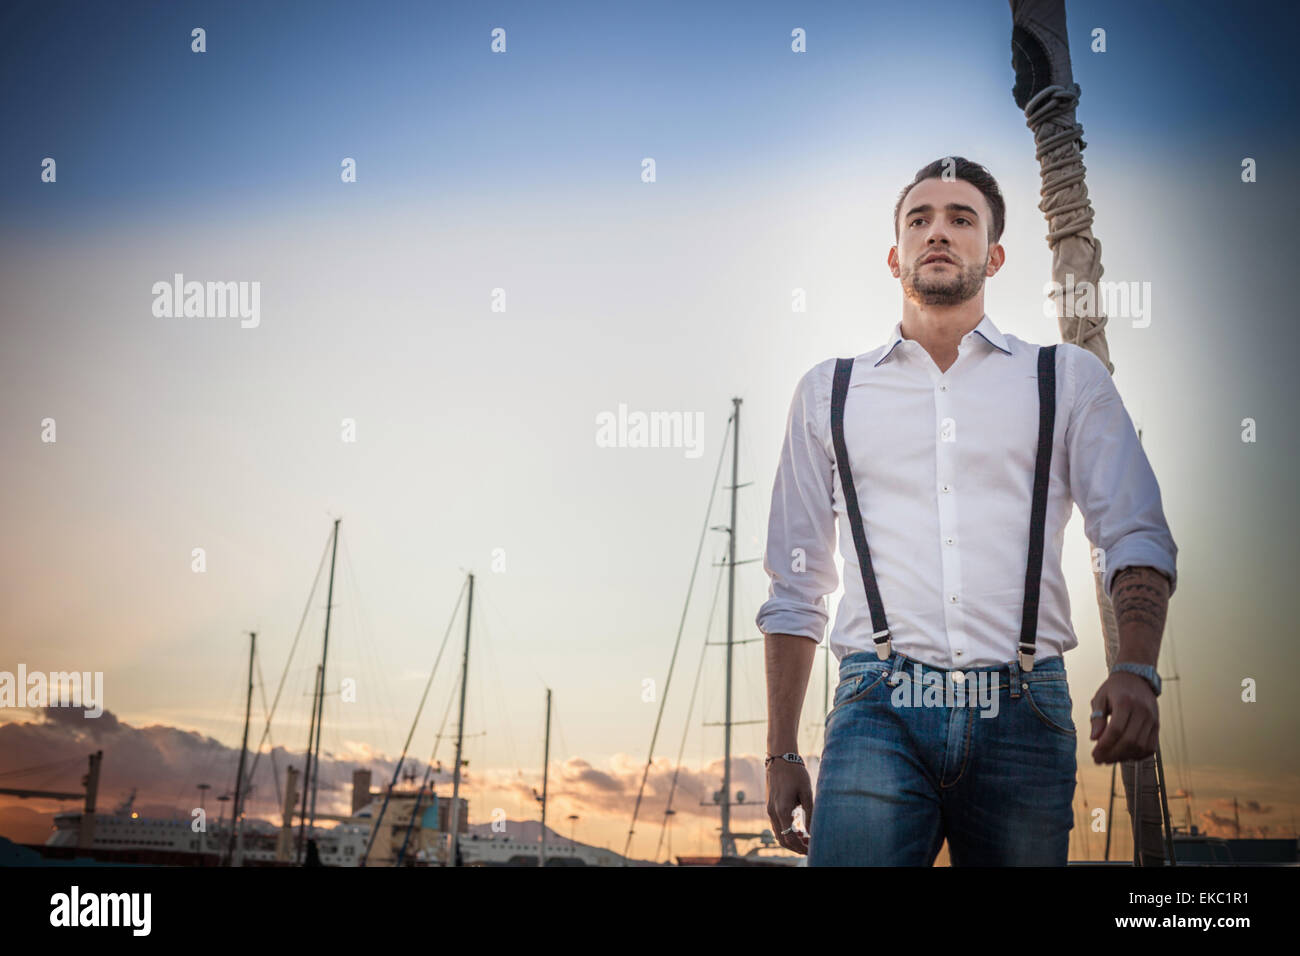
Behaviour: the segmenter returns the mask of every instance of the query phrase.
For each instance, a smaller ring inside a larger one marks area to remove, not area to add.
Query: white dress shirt
[[[903,337],[897,322],[885,344],[855,359],[845,404],[845,437],[871,559],[896,652],[935,666],[953,669],[1002,664],[1015,659],[1021,629],[1038,429],[1037,345],[1000,332],[987,315],[959,343],[957,360],[943,373],[920,343]],[[1077,645],[1061,562],[1064,529],[1077,501],[1088,540],[1103,552],[1093,565],[1103,568],[1107,595],[1117,572],[1128,565],[1149,565],[1167,574],[1176,587],[1176,547],[1164,517],[1158,484],[1111,377],[1098,358],[1077,345],[1060,343],[1056,355],[1057,405],[1046,517],[1036,660],[1050,659]],[[756,616],[764,634],[791,634],[822,641],[828,616],[825,597],[838,587],[833,554],[837,536],[846,580],[829,643],[836,656],[873,648],[871,620],[835,460],[830,418],[834,358],[814,366],[797,384],[773,490],[764,565],[771,579],[769,597]]]

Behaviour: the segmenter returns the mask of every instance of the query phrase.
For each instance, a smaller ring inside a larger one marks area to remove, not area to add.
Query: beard
[[[987,257],[983,263],[966,268],[957,265],[958,272],[954,275],[920,274],[920,267],[903,271],[901,277],[904,294],[918,304],[932,306],[951,306],[967,301],[976,295],[983,287],[988,261]]]

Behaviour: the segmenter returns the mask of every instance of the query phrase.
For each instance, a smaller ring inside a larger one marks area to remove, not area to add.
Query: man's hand
[[[803,806],[805,824],[811,826],[813,806],[813,794],[809,775],[804,765],[792,763],[779,757],[771,762],[767,770],[768,811],[774,834],[783,847],[804,855],[808,853],[809,839],[808,834],[797,830],[784,834],[781,832],[793,825],[793,813],[796,806]]]
[[[768,691],[768,754],[798,753],[798,724],[808,679],[817,643],[805,637],[781,634],[767,634],[765,639],[767,687]],[[789,762],[778,756],[769,762],[767,770],[768,813],[780,846],[805,855],[808,849],[808,834],[796,832],[784,834],[780,831],[792,827],[794,806],[803,806],[805,825],[811,827],[813,794],[806,766]]]
[[[1150,684],[1140,676],[1122,671],[1111,673],[1091,700],[1092,712],[1101,712],[1106,716],[1092,717],[1090,739],[1098,741],[1091,755],[1097,764],[1145,758],[1153,754],[1158,744],[1159,720],[1157,698]]]

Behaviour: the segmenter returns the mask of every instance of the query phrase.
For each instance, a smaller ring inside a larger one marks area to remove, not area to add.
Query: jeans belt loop
[[[892,687],[896,687],[900,683],[900,679],[899,675],[902,669],[904,659],[902,654],[894,654],[894,660],[887,683]]]

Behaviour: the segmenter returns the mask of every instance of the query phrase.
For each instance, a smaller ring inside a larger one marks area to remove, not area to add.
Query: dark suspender
[[[1044,549],[1045,522],[1055,419],[1055,346],[1039,347],[1038,360],[1039,418],[1039,433],[1034,482],[1019,655],[1022,670],[1032,671],[1038,618],[1041,575]]]
[[[1039,347],[1038,358],[1039,414],[1039,439],[1036,457],[1019,658],[1023,670],[1032,671],[1035,646],[1044,545],[1045,523],[1055,418],[1055,346]],[[845,441],[843,423],[845,404],[854,358],[837,359],[834,376],[831,405],[832,434],[841,484],[872,621],[874,643],[879,659],[887,659],[891,652],[888,624],[872,566]]]
[[[831,412],[832,435],[842,488],[871,617],[875,644],[878,658],[885,661],[890,655],[889,630],[872,566],[845,441],[843,423],[845,401],[854,362],[853,358],[837,359],[832,395]]]

